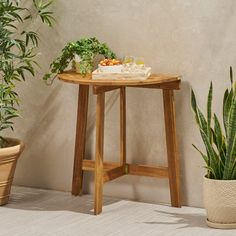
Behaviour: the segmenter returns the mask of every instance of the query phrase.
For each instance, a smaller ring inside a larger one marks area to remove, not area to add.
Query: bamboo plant
[[[213,179],[224,180],[236,180],[236,83],[233,79],[233,74],[232,67],[230,67],[230,88],[227,88],[224,94],[223,103],[223,114],[222,125],[216,114],[212,114],[213,87],[212,82],[211,82],[208,94],[207,105],[207,112],[206,117],[202,112],[197,104],[195,95],[192,89],[191,94],[191,104],[193,111],[195,115],[196,122],[199,128],[202,139],[205,146],[206,151],[204,152],[200,151],[195,145],[193,145],[200,153],[204,160],[206,164],[207,172],[207,178]]]
[[[13,129],[14,124],[13,119],[19,116],[18,108],[19,104],[19,96],[16,90],[16,82],[25,80],[29,74],[33,76],[35,75],[35,67],[37,64],[34,58],[36,55],[35,50],[38,46],[39,36],[36,31],[26,30],[24,26],[26,22],[34,20],[38,17],[40,17],[42,22],[47,24],[47,25],[52,27],[53,13],[48,9],[52,3],[52,1],[32,0],[32,6],[36,9],[36,13],[32,13],[29,8],[25,8],[20,0],[1,0],[0,3],[0,147],[4,147],[6,145],[6,139],[4,139],[4,130]]]

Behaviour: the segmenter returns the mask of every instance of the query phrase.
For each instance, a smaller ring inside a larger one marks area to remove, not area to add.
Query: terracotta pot
[[[203,187],[204,203],[207,213],[207,222],[208,226],[216,228],[236,228],[236,180],[220,180],[210,179],[205,177]]]
[[[9,199],[11,187],[13,180],[14,175],[17,161],[20,155],[24,149],[24,145],[20,140],[11,138],[6,138],[8,141],[7,147],[3,148],[0,148],[0,205],[2,205],[7,204]]]

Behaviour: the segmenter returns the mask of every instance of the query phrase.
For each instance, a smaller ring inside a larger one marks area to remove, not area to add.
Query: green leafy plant
[[[231,87],[225,91],[223,101],[223,128],[216,114],[212,114],[212,109],[213,87],[211,82],[208,95],[207,108],[207,115],[205,116],[199,108],[197,104],[195,95],[192,89],[191,94],[191,105],[194,112],[196,121],[200,130],[200,133],[206,149],[206,152],[204,153],[194,146],[200,153],[206,163],[207,173],[207,177],[213,179],[218,179],[229,180],[236,179],[236,82],[233,81],[233,74],[232,67],[230,67],[230,77]]]
[[[53,80],[56,76],[57,74],[62,72],[68,67],[69,63],[73,60],[75,55],[79,55],[81,59],[80,66],[80,73],[84,75],[87,73],[91,73],[93,68],[93,64],[94,58],[97,55],[102,55],[107,58],[114,58],[116,57],[115,53],[111,51],[105,43],[101,43],[94,37],[90,38],[86,38],[79,40],[75,42],[69,42],[62,50],[62,54],[58,57],[51,63],[50,68],[50,72],[45,75],[43,79],[47,81],[51,79]]]
[[[32,0],[32,3],[37,13],[33,13],[28,9],[21,6],[21,0],[1,0],[0,3],[0,147],[4,147],[6,141],[3,136],[3,131],[7,129],[13,129],[14,124],[12,119],[19,117],[18,107],[19,105],[19,96],[15,90],[17,80],[18,81],[24,81],[29,74],[35,76],[35,67],[37,64],[34,59],[36,55],[34,50],[38,47],[39,35],[35,31],[27,31],[24,26],[26,22],[34,20],[39,16],[44,24],[45,22],[48,26],[52,26],[53,17],[53,13],[48,10],[53,1]]]

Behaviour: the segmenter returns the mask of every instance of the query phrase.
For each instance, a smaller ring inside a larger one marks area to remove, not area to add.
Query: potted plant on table
[[[62,51],[61,55],[52,62],[50,66],[50,73],[48,73],[44,76],[44,80],[47,81],[53,80],[57,75],[57,74],[62,72],[69,66],[70,62],[73,62],[72,68],[78,73],[82,74],[84,76],[91,73],[93,69],[93,65],[94,59],[96,55],[102,55],[106,58],[112,59],[116,57],[115,53],[104,43],[99,42],[99,40],[94,37],[91,38],[84,38],[79,40],[75,42],[70,42],[66,44]]]
[[[19,116],[18,110],[19,102],[19,96],[15,89],[16,83],[23,80],[24,81],[28,73],[34,76],[35,74],[35,65],[37,64],[34,59],[36,55],[35,50],[38,46],[39,35],[33,31],[24,29],[25,23],[38,17],[40,17],[43,22],[50,26],[53,19],[52,14],[47,8],[52,4],[52,1],[47,2],[39,0],[32,0],[32,3],[37,13],[31,13],[30,10],[21,6],[21,1],[11,0],[1,0],[0,3],[0,205],[6,204],[9,198],[11,186],[13,179],[16,166],[17,160],[24,148],[23,142],[18,139],[5,137],[3,132],[10,129],[13,130],[13,119]]]
[[[221,123],[216,114],[212,114],[212,107],[213,87],[211,83],[208,95],[207,108],[207,113],[206,118],[197,105],[196,98],[194,92],[191,93],[191,105],[195,115],[196,121],[200,130],[200,133],[206,149],[205,153],[204,153],[194,146],[200,153],[206,164],[207,173],[204,179],[204,203],[207,213],[207,224],[212,227],[219,228],[236,228],[236,83],[233,79],[233,75],[232,68],[230,68],[230,80],[231,84],[230,88],[225,90],[223,101],[223,117],[222,121],[224,128],[221,127]]]

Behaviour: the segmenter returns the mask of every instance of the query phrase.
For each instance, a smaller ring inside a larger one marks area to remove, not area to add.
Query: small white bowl
[[[99,71],[101,72],[116,73],[120,73],[122,71],[123,67],[123,65],[119,65],[107,66],[103,66],[99,64],[98,67]]]

